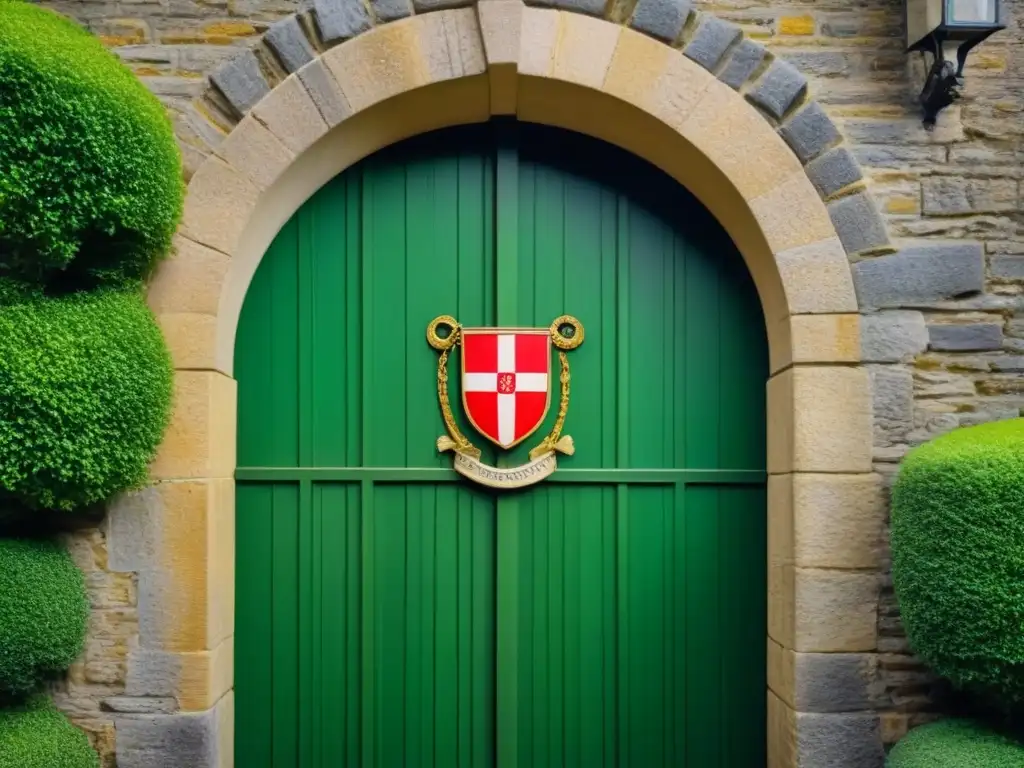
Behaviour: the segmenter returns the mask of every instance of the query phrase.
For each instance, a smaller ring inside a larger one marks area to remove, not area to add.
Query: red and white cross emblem
[[[473,426],[485,436],[503,448],[510,448],[528,436],[542,423],[550,404],[550,334],[548,329],[507,329],[465,328],[461,330],[462,356],[462,385],[464,406]]]

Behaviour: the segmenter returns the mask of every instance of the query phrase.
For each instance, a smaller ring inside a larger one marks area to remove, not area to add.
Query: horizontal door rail
[[[454,470],[445,468],[332,467],[282,468],[268,467],[239,467],[235,473],[236,480],[254,482],[284,482],[311,481],[405,483],[436,483],[457,482],[460,477]],[[762,470],[712,469],[560,469],[543,482],[548,483],[592,483],[668,485],[677,483],[708,485],[760,485],[766,482],[766,472]]]

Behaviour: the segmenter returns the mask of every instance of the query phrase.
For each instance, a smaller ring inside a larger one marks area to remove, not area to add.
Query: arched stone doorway
[[[768,555],[769,765],[807,765],[807,753],[825,732],[836,753],[857,749],[870,761],[879,755],[877,716],[840,714],[815,701],[814,681],[822,654],[874,651],[876,575],[866,571],[876,556],[872,524],[880,504],[871,465],[870,405],[866,372],[859,367],[858,315],[847,255],[886,246],[856,169],[815,103],[805,101],[802,82],[791,83],[786,65],[756,63],[733,78],[749,48],[732,38],[706,70],[695,59],[629,27],[573,13],[525,7],[511,0],[486,0],[473,8],[437,11],[378,26],[317,55],[260,99],[192,178],[176,255],[158,273],[150,297],[170,341],[178,371],[175,419],[154,469],[164,506],[168,530],[175,516],[189,516],[192,536],[166,536],[151,573],[169,599],[154,626],[142,628],[142,643],[172,654],[180,666],[178,693],[182,710],[199,712],[217,706],[208,719],[230,728],[233,595],[235,393],[231,361],[238,316],[247,287],[269,243],[298,207],[330,178],[381,147],[434,128],[483,121],[495,113],[587,133],[649,160],[686,187],[712,212],[740,250],[757,286],[768,329],[772,377],[768,386],[769,551]],[[230,737],[217,739],[220,764],[227,765]],[[714,20],[701,19],[698,28],[714,31]]]

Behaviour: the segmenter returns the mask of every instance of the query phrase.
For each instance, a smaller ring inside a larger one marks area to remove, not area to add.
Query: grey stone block
[[[246,50],[230,59],[211,75],[211,80],[236,111],[243,116],[270,91],[270,87],[264,76],[254,53],[250,50]]]
[[[969,324],[933,324],[928,326],[930,348],[936,351],[981,351],[1002,349],[1003,343],[1003,328],[1001,324],[991,323],[971,323]]]
[[[218,768],[219,740],[228,736],[219,732],[218,710],[226,704],[223,699],[213,709],[200,713],[133,715],[123,715],[115,718],[117,764],[119,768]]]
[[[102,700],[101,708],[106,711],[128,714],[170,714],[178,711],[178,704],[176,699],[172,697],[144,697],[122,696],[112,696]]]
[[[138,572],[154,568],[158,565],[160,518],[162,511],[161,497],[155,488],[150,487],[137,492],[122,494],[110,506],[106,521],[108,564],[109,570],[117,572]]]
[[[877,654],[837,653],[796,653],[794,659],[794,703],[798,711],[820,713],[865,711],[875,706],[879,698],[878,661]]]
[[[817,102],[811,102],[802,109],[780,128],[780,134],[804,165],[823,152],[841,141],[841,134],[822,108]]]
[[[320,112],[329,126],[337,125],[349,115],[351,110],[346,102],[339,93],[334,77],[326,68],[322,61],[318,59],[300,70],[297,75],[307,89]]]
[[[887,311],[882,313],[862,315],[860,323],[861,343],[861,354],[863,362],[893,363],[909,361],[928,347],[928,331],[922,313],[915,311]]]
[[[914,426],[913,416],[914,404],[914,379],[909,370],[894,366],[880,366],[874,365],[869,367],[874,418],[874,439],[876,447],[903,443]]]
[[[797,713],[796,751],[797,765],[807,768],[882,768],[885,760],[879,716],[870,714],[837,714]]]
[[[292,15],[270,26],[264,38],[277,55],[279,59],[288,72],[294,72],[316,57],[316,53],[306,36],[297,17]]]
[[[1024,280],[1024,256],[993,256],[991,259],[991,273],[994,278],[1006,280]]]
[[[634,29],[666,42],[672,43],[679,37],[691,9],[691,0],[639,0],[629,24]]]
[[[780,119],[806,88],[807,80],[796,68],[784,61],[776,59],[748,95],[751,101],[765,110],[776,119]]]
[[[767,51],[759,44],[747,39],[743,39],[734,47],[726,65],[719,74],[719,79],[726,84],[737,90],[753,75],[767,55]]]
[[[360,0],[314,0],[313,5],[318,28],[324,43],[331,44],[354,37],[368,30],[372,25],[372,21],[366,8]]]
[[[384,23],[407,17],[412,15],[412,6],[408,0],[370,0],[371,9],[379,21]]]
[[[690,41],[683,50],[684,55],[711,71],[716,67],[728,50],[742,34],[741,29],[737,26],[709,14],[702,14],[696,30]]]
[[[992,370],[1000,372],[1019,372],[1024,371],[1024,356],[1014,355],[997,358],[992,363]]]
[[[808,163],[805,171],[822,198],[826,198],[843,188],[858,181],[863,178],[861,169],[852,153],[844,147],[836,147]]]
[[[423,13],[443,9],[469,6],[474,4],[476,0],[413,0],[413,4],[414,8],[417,13]]]
[[[601,17],[604,15],[605,4],[603,0],[527,0],[527,4],[545,7],[551,7]]]
[[[855,254],[888,246],[889,240],[885,224],[877,208],[867,192],[862,191],[828,203],[828,211],[841,241],[848,254]]]
[[[177,695],[182,671],[180,656],[162,651],[153,650],[135,649],[127,657],[125,693],[131,697],[172,697]]]
[[[861,260],[852,266],[855,287],[861,308],[878,308],[912,306],[921,302],[933,302],[980,291],[983,287],[983,257],[981,245],[977,243],[958,243],[919,246],[905,249],[895,254]]]

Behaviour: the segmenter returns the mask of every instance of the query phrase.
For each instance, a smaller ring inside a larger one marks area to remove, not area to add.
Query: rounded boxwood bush
[[[907,635],[914,652],[957,687],[998,696],[1011,705],[1024,699],[1024,450],[1024,419],[1015,419],[956,430],[912,451],[903,463],[892,494],[891,532],[893,581]]]
[[[89,607],[83,576],[65,550],[52,541],[35,539],[0,539],[0,695],[17,696],[31,692],[45,679],[58,675],[68,668],[82,650],[87,627]]]
[[[1024,746],[972,722],[963,720],[945,720],[919,727],[909,732],[890,752],[887,763],[887,768],[1021,768],[1024,764]]]
[[[99,759],[84,733],[69,722],[46,697],[37,696],[21,706],[0,711],[0,768],[99,768]]]
[[[0,273],[31,281],[76,280],[83,286],[143,278],[168,248],[181,213],[183,191],[180,156],[165,109],[135,76],[91,34],[60,15],[22,0],[0,0]]]
[[[119,492],[140,487],[146,482],[148,467],[168,423],[172,382],[172,367],[164,339],[151,313],[138,293],[106,290],[93,293],[78,293],[56,298],[36,298],[0,307],[0,489],[30,508],[69,510],[107,499]]]

